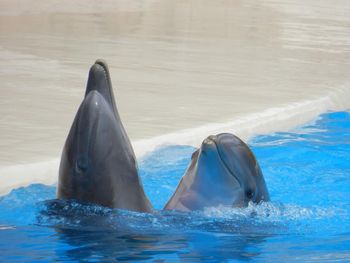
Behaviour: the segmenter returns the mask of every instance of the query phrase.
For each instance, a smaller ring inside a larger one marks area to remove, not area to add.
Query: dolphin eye
[[[246,190],[246,193],[245,193],[248,198],[252,198],[253,196],[254,195],[252,190],[250,189]]]
[[[78,172],[82,172],[86,171],[88,167],[88,163],[87,158],[81,157],[79,157],[76,162],[76,169]]]

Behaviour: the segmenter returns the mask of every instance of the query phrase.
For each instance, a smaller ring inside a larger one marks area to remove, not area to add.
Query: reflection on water
[[[349,3],[343,0],[329,1],[276,1],[272,0],[252,1],[131,1],[82,1],[54,0],[38,2],[32,0],[18,1],[2,0],[0,4],[0,55],[5,63],[0,71],[1,88],[0,103],[0,147],[8,150],[0,152],[0,165],[38,161],[58,157],[66,135],[83,94],[89,65],[97,58],[102,57],[109,62],[118,105],[128,132],[133,140],[149,137],[213,122],[223,122],[270,108],[306,99],[317,98],[348,84],[349,52],[350,36]]]
[[[14,251],[2,250],[1,257],[9,260],[21,262],[31,260],[52,260],[76,262],[87,261],[126,261],[179,260],[195,262],[204,261],[210,261],[221,262],[228,259],[245,261],[260,257],[260,252],[255,249],[262,245],[265,241],[263,236],[250,236],[238,235],[195,233],[154,233],[136,234],[124,233],[115,231],[107,233],[104,231],[88,231],[72,229],[57,229],[53,230],[36,227],[31,227],[31,229],[23,228],[13,231],[9,230],[0,232],[1,237],[6,239],[14,246],[22,247],[21,253],[10,255]],[[31,242],[31,247],[27,246],[28,242]],[[45,234],[49,237],[44,238]]]
[[[259,252],[249,252],[249,247],[253,247],[264,241],[264,236],[250,236],[232,235],[197,233],[192,233],[186,234],[176,233],[141,235],[124,235],[113,232],[108,236],[103,232],[99,233],[93,232],[84,232],[72,230],[67,230],[60,232],[62,241],[78,248],[66,251],[66,255],[58,255],[65,257],[70,260],[89,260],[93,259],[100,260],[134,261],[147,260],[175,260],[194,261],[196,262],[205,260],[220,261],[229,259],[246,260],[252,259],[260,254]],[[80,245],[84,243],[83,247]]]
[[[86,206],[71,202],[65,202],[57,200],[47,201],[38,215],[37,221],[38,225],[46,225],[54,228],[60,242],[66,245],[67,249],[55,251],[57,258],[65,258],[69,260],[101,260],[106,261],[115,259],[119,261],[126,260],[132,261],[143,260],[195,260],[217,260],[234,259],[243,260],[256,257],[261,253],[256,248],[268,237],[272,236],[282,229],[280,225],[270,222],[266,223],[253,216],[247,210],[235,211],[231,209],[226,210],[228,217],[224,218],[208,216],[200,212],[196,213],[157,212],[153,214],[146,214],[108,209],[94,206]]]

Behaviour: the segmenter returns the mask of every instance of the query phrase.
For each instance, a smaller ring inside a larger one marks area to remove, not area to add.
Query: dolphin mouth
[[[217,136],[214,136],[212,135],[207,138],[206,138],[205,142],[207,140],[214,144],[215,146],[215,147],[221,161],[226,168],[232,176],[236,179],[240,186],[241,188],[243,184],[240,179],[235,174],[229,166],[225,161],[223,157],[223,155],[222,151],[221,151],[217,141]],[[205,154],[205,151],[204,152]]]
[[[118,117],[117,111],[114,99],[114,97],[111,80],[109,71],[107,63],[102,60],[96,60],[96,61],[90,68],[89,73],[88,80],[85,93],[85,99],[89,93],[94,90],[95,90],[101,94],[109,105],[112,107],[115,116]]]
[[[107,84],[107,88],[110,94],[111,88],[111,82],[110,78],[109,71],[106,64],[101,60],[96,60],[95,65],[97,65],[101,68],[104,75],[104,77],[108,85]],[[110,95],[112,95],[111,93]]]

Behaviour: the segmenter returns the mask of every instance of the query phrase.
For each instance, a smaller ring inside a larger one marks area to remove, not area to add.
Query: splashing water
[[[350,258],[350,175],[350,114],[345,112],[323,114],[312,123],[293,131],[255,137],[250,144],[262,168],[272,201],[258,205],[251,204],[246,208],[208,207],[204,211],[187,213],[160,211],[175,189],[188,164],[194,148],[187,146],[171,146],[156,150],[139,160],[140,172],[146,192],[157,211],[152,214],[144,214],[55,199],[55,187],[36,184],[14,190],[0,199],[0,261],[28,261],[32,260],[47,261],[58,260],[81,261],[93,261],[130,260],[135,261],[170,260],[247,261],[302,261],[345,260]]]

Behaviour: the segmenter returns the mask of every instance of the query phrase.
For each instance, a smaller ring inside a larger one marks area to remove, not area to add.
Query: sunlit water
[[[146,260],[151,261],[156,259],[184,261],[243,261],[272,262],[300,261],[319,262],[325,260],[350,260],[350,116],[349,112],[337,112],[322,115],[313,122],[293,131],[255,137],[250,144],[262,168],[271,196],[271,202],[240,209],[221,207],[208,208],[201,212],[183,213],[160,211],[163,206],[173,192],[187,165],[194,148],[187,146],[172,146],[157,150],[139,160],[140,171],[146,191],[156,210],[154,214],[143,214],[55,200],[55,187],[36,184],[15,190],[0,199],[0,261],[53,261],[62,260],[77,261]]]

